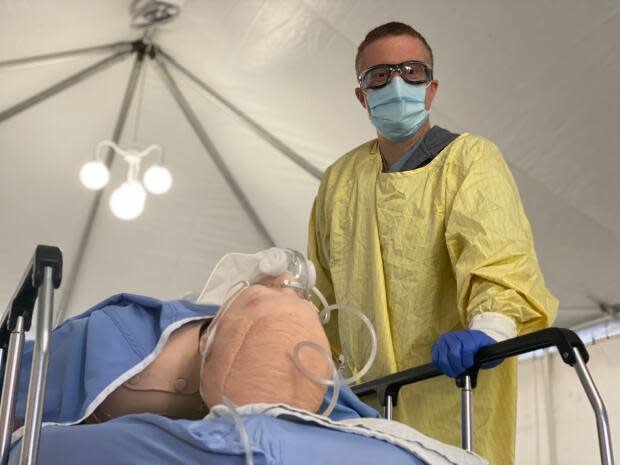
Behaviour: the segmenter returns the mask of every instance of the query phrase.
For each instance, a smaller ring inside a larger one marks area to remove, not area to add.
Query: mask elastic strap
[[[327,407],[320,415],[329,416],[333,411],[336,406],[340,391],[341,381],[334,363],[330,354],[321,346],[311,341],[301,341],[294,346],[293,353],[293,360],[299,370],[310,380],[322,385],[333,386],[332,397]],[[302,347],[307,347],[315,350],[322,355],[327,362],[331,371],[332,378],[331,380],[321,378],[306,368],[302,363],[299,357],[299,353]]]

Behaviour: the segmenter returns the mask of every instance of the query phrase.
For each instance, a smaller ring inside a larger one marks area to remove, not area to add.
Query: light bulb
[[[98,190],[104,187],[108,183],[110,176],[110,172],[104,163],[100,161],[90,161],[83,165],[80,171],[80,179],[84,186],[92,190]]]
[[[132,220],[140,216],[144,209],[146,196],[146,193],[141,184],[135,181],[127,181],[114,191],[110,197],[109,204],[113,214],[120,219],[127,220]]]
[[[145,186],[148,191],[153,194],[162,194],[167,192],[170,188],[172,184],[172,177],[170,171],[162,165],[154,165],[147,169],[144,175],[143,180]]]

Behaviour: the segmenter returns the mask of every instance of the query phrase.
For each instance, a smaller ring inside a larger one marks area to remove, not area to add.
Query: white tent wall
[[[567,327],[600,317],[602,312],[594,305],[596,300],[616,302],[620,279],[619,272],[620,254],[619,237],[614,232],[587,217],[586,213],[564,202],[543,183],[527,175],[515,165],[511,164],[513,175],[519,187],[524,206],[532,227],[539,259],[544,272],[546,284],[560,300],[560,311],[555,325]],[[568,266],[559,266],[564,262]]]
[[[113,130],[114,122],[122,96],[118,89],[105,85],[111,81],[126,82],[131,63],[127,60],[111,67],[74,87],[0,123],[0,224],[3,230],[0,245],[0,257],[3,275],[0,281],[0,294],[7,305],[37,244],[53,244],[62,248],[65,262],[69,263],[73,260],[93,194],[81,186],[77,177],[81,166],[93,153],[93,141],[109,137]],[[57,63],[49,65],[51,79],[40,79],[48,73],[32,67],[0,73],[11,77],[2,83],[6,92],[0,92],[3,108],[15,102],[18,96],[23,98],[24,93],[17,93],[24,82],[34,85],[33,89],[43,88],[43,81],[54,82],[99,59],[79,59],[70,65]],[[83,105],[95,94],[101,99],[96,108]],[[66,288],[62,287],[59,297]]]
[[[620,275],[620,195],[618,151],[620,144],[620,97],[616,87],[620,79],[620,6],[617,1],[468,2],[279,0],[231,2],[186,0],[179,18],[157,30],[152,39],[186,68],[315,167],[323,170],[342,153],[373,137],[372,125],[352,94],[355,86],[353,63],[356,47],[369,29],[385,21],[397,19],[417,26],[433,46],[440,90],[433,109],[433,122],[457,131],[471,131],[488,137],[500,146],[518,182],[535,235],[540,261],[550,289],[562,302],[557,324],[567,326],[600,316],[595,301],[618,303]],[[144,217],[123,224],[108,213],[107,197],[116,184],[107,188],[79,269],[75,269],[75,254],[94,195],[80,187],[77,172],[99,141],[111,137],[129,75],[131,57],[0,124],[0,221],[2,225],[0,300],[7,302],[36,243],[59,244],[65,253],[66,276],[78,272],[67,315],[79,313],[103,297],[125,290],[170,299],[201,287],[208,271],[224,252],[262,249],[267,243],[236,200],[153,68],[148,70],[138,142],[163,144],[175,181],[172,191],[162,197],[149,196]],[[267,230],[278,244],[305,249],[306,224],[318,181],[281,154],[242,121],[169,65],[170,71]],[[129,0],[90,2],[75,0],[17,2],[1,0],[0,9],[0,61],[139,38],[141,33],[129,27]],[[0,68],[0,111],[107,55],[100,53],[15,68]],[[122,140],[132,136],[136,94]],[[114,184],[122,180],[122,161],[115,162]]]
[[[595,417],[591,406],[574,370],[563,362],[557,352],[548,352],[543,356],[519,361],[519,378],[516,465],[578,465],[598,463],[599,451]],[[620,398],[618,394],[618,381],[620,377],[620,366],[617,361],[620,350],[620,337],[615,336],[587,346],[590,357],[588,368],[606,405],[609,419],[613,444],[617,446],[620,442]]]
[[[251,204],[278,245],[305,251],[307,246],[307,228],[311,207],[319,185],[319,180],[309,175],[304,169],[285,157],[222,104],[207,95],[195,86],[191,85],[184,87],[186,95],[194,105],[196,111],[201,121],[208,122],[208,131],[215,144],[226,157],[226,162],[233,176],[249,196]],[[183,82],[183,76],[178,76],[178,82]]]

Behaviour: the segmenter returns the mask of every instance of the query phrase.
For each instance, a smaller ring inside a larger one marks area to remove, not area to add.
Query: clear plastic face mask
[[[283,280],[281,285],[295,290],[304,298],[309,300],[310,296],[310,291],[314,286],[316,279],[316,272],[313,264],[305,258],[302,254],[295,250],[278,248],[274,247],[266,251],[259,263],[258,268],[263,279],[272,279],[279,276],[285,275],[288,279]]]

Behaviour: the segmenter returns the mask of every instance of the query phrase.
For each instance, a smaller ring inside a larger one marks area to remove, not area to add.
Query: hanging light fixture
[[[109,181],[110,174],[108,169],[102,161],[92,161],[85,163],[80,171],[80,179],[84,186],[92,190],[98,190],[104,187]]]
[[[129,149],[123,149],[111,141],[103,141],[98,144],[95,153],[95,160],[86,163],[80,170],[80,179],[85,186],[92,190],[99,190],[106,186],[109,181],[110,175],[109,170],[101,158],[102,149],[109,148],[122,157],[128,165],[127,180],[111,194],[109,204],[111,211],[117,218],[125,220],[132,220],[140,216],[144,209],[147,192],[158,195],[166,193],[172,187],[172,176],[169,170],[162,164],[154,164],[146,170],[143,179],[144,186],[139,180],[140,165],[143,158],[154,152],[159,152],[161,157],[164,153],[159,145],[154,144],[141,151],[133,148]]]
[[[166,193],[170,188],[172,184],[172,177],[170,171],[163,166],[157,165],[153,165],[146,170],[143,179],[144,186],[148,192],[157,195]]]
[[[117,218],[128,221],[139,217],[144,210],[147,192],[157,195],[164,194],[172,187],[172,176],[170,172],[163,164],[163,151],[159,145],[154,144],[142,150],[138,149],[138,136],[146,75],[146,68],[140,75],[139,93],[135,108],[135,117],[132,142],[129,148],[121,148],[114,141],[105,140],[98,144],[95,153],[95,160],[85,163],[80,172],[80,179],[87,188],[94,190],[102,189],[109,182],[110,174],[109,169],[104,162],[102,156],[102,150],[107,148],[112,150],[123,158],[128,165],[127,180],[111,193],[109,205],[112,212]],[[141,183],[139,179],[141,160],[153,152],[158,152],[160,156],[159,164],[152,165],[145,172]]]

